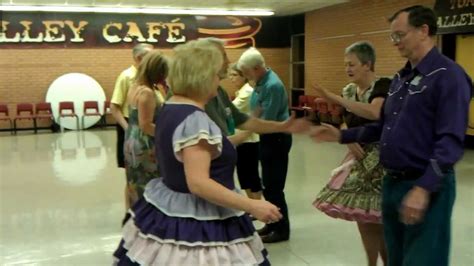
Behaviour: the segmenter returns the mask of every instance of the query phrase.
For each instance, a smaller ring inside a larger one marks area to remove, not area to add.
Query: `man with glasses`
[[[390,88],[388,97],[384,104],[383,114],[378,122],[361,127],[341,131],[331,126],[320,126],[313,129],[313,138],[319,141],[338,141],[342,143],[360,142],[365,143],[380,141],[380,160],[387,173],[383,181],[383,191],[382,210],[385,238],[390,266],[407,265],[449,265],[450,224],[455,195],[455,173],[453,167],[463,154],[463,144],[467,124],[471,85],[470,79],[462,68],[454,62],[441,54],[435,46],[435,37],[437,29],[436,16],[431,9],[421,6],[413,6],[397,11],[389,20],[391,24],[391,40],[402,56],[408,59],[405,67],[396,74]]]

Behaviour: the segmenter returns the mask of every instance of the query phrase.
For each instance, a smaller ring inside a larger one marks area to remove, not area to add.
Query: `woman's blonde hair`
[[[154,50],[147,53],[143,58],[140,63],[138,67],[136,76],[135,81],[137,85],[144,85],[148,87],[153,89],[155,85],[160,84],[164,84],[166,78],[169,72],[168,61],[162,52]]]
[[[203,98],[209,95],[213,89],[212,86],[215,77],[223,66],[223,59],[221,51],[213,44],[207,40],[203,39],[204,40],[194,40],[182,45],[177,46],[174,50],[174,55],[171,60],[169,81],[173,94],[180,95],[192,98]]]

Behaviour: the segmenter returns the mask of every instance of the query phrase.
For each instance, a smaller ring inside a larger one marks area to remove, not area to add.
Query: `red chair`
[[[308,95],[306,96],[308,104],[312,103],[314,102],[316,98],[319,98],[317,97],[312,95]]]
[[[328,103],[325,99],[321,98],[317,98],[313,101],[315,102],[316,110],[318,114],[319,120],[322,122],[330,123],[331,121],[331,116],[329,112],[329,107]]]
[[[54,118],[52,112],[51,104],[47,102],[43,102],[39,103],[36,103],[35,108],[36,112],[35,117],[36,121],[41,120],[50,120],[52,124],[54,120]]]
[[[298,111],[303,112],[303,115],[306,116],[311,109],[311,103],[309,100],[310,98],[308,97],[312,97],[314,96],[300,95],[298,98],[298,105],[296,106],[291,107],[290,110],[294,111]]]
[[[337,104],[330,104],[329,106],[329,110],[330,114],[334,116],[338,116],[342,115],[343,109],[343,107]]]
[[[14,131],[16,135],[17,129],[17,121],[20,120],[31,120],[33,123],[34,132],[37,133],[36,118],[35,120],[34,108],[32,103],[18,103],[16,107],[16,116],[14,119]]]
[[[62,124],[61,123],[61,118],[68,117],[74,117],[76,120],[76,125],[78,130],[80,129],[79,124],[79,119],[76,113],[75,112],[74,102],[70,101],[66,101],[62,102],[59,102],[59,116],[58,120],[61,128],[61,132],[65,131],[64,130],[64,128]]]
[[[317,111],[321,114],[328,114],[329,112],[329,108],[328,104],[326,100],[322,98],[317,98],[313,101],[315,102]]]
[[[310,112],[316,112],[316,108],[315,101],[317,97],[312,95],[308,95],[306,96],[307,102],[307,111]]]
[[[0,121],[9,121],[10,128],[8,129],[10,130],[12,135],[14,134],[13,128],[13,124],[12,120],[9,115],[9,111],[8,106],[7,104],[0,104]]]
[[[342,123],[342,119],[343,107],[337,104],[335,104],[333,103],[329,105],[329,113],[330,113],[332,117],[332,121],[334,124],[338,124]]]
[[[99,111],[98,102],[96,101],[85,101],[83,107],[83,116],[81,117],[81,121],[82,129],[84,129],[84,118],[87,116],[97,116],[101,119],[102,115]],[[86,112],[89,110],[93,110],[93,112]]]

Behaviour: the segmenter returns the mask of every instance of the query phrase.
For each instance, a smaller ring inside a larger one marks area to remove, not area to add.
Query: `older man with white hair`
[[[290,235],[290,227],[287,204],[285,198],[284,190],[288,167],[289,153],[292,143],[292,135],[285,133],[260,134],[262,176],[264,188],[263,192],[265,199],[279,207],[283,217],[279,222],[267,225],[258,232],[262,237],[263,242],[268,243],[278,242],[288,240]],[[238,67],[246,78],[256,83],[255,89],[251,97],[250,105],[256,116],[264,120],[277,122],[286,121],[289,117],[288,96],[284,85],[276,73],[270,69],[266,67],[264,58],[258,50],[254,48],[250,48],[242,54],[238,62]]]

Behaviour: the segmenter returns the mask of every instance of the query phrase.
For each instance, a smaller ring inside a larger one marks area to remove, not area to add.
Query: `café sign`
[[[435,10],[437,14],[437,22],[439,33],[443,34],[452,33],[474,33],[474,0],[437,0],[435,6]]]
[[[251,17],[219,16],[193,16],[114,14],[82,13],[5,12],[4,12],[0,16],[0,48],[82,48],[101,47],[106,48],[129,47],[136,43],[149,43],[161,48],[171,48],[178,44],[199,38],[208,37],[216,37],[225,41],[227,48],[237,48],[255,46],[258,41],[261,47],[288,47],[290,38],[289,18],[263,18]]]

